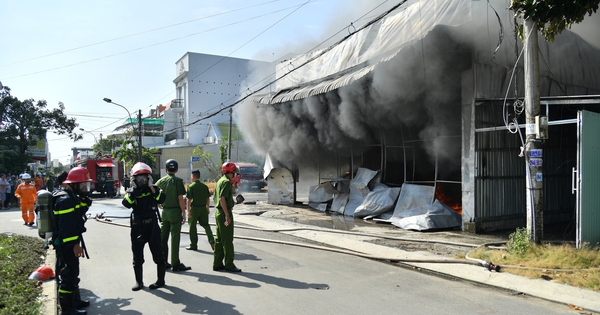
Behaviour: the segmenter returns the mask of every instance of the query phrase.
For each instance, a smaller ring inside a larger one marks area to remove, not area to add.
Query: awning
[[[458,26],[470,20],[472,3],[468,0],[430,0],[423,3],[417,0],[410,0],[398,8],[396,13],[370,25],[338,44],[318,51],[314,51],[295,57],[288,61],[279,64],[276,71],[278,78],[275,92],[256,96],[252,98],[253,102],[264,104],[273,104],[293,101],[328,92],[350,84],[364,77],[381,64],[394,58],[403,49],[410,48],[417,42],[421,40],[438,25],[453,26]]]
[[[115,165],[113,163],[109,162],[97,162],[97,166],[100,167],[115,167]]]

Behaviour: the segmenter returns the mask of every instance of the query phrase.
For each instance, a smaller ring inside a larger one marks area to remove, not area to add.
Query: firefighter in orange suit
[[[22,217],[24,221],[25,225],[33,226],[35,218],[34,211],[34,205],[36,200],[36,196],[37,190],[35,186],[31,181],[31,174],[26,173],[21,177],[25,182],[21,184],[15,189],[14,196],[20,199],[20,206],[22,213]]]
[[[35,177],[34,180],[36,191],[38,191],[45,188],[44,187],[43,181],[41,177],[41,173],[38,172]]]

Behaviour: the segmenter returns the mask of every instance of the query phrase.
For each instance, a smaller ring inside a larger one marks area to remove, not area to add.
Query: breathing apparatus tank
[[[41,190],[37,192],[36,204],[38,232],[39,236],[47,240],[51,238],[54,226],[52,215],[53,201],[53,197],[52,193],[46,190]]]

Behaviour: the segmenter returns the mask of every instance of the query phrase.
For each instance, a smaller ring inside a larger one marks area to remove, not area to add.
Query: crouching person
[[[162,250],[161,239],[161,231],[159,225],[160,216],[158,210],[158,204],[162,204],[165,200],[166,196],[159,187],[152,184],[151,169],[148,165],[138,161],[133,167],[131,171],[131,188],[128,189],[122,202],[123,206],[132,210],[130,217],[132,251],[133,253],[133,264],[136,283],[132,288],[133,291],[137,291],[143,288],[143,270],[142,266],[144,262],[144,245],[148,243],[152,256],[154,262],[157,266],[157,272],[158,280],[149,286],[150,289],[155,289],[165,285],[165,279],[166,265]]]

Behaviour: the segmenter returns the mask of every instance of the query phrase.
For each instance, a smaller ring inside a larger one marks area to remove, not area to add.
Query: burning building
[[[290,169],[298,168],[299,172],[320,171],[315,180],[320,183],[328,177],[354,176],[359,168],[378,170],[378,181],[394,188],[409,184],[432,186],[431,194],[461,213],[463,229],[482,231],[523,226],[525,221],[525,161],[518,156],[521,143],[518,124],[523,123],[522,100],[524,94],[522,44],[513,33],[514,19],[505,1],[433,0],[429,1],[405,1],[332,46],[296,57],[278,64],[275,92],[255,96],[237,109],[239,127],[256,148]],[[548,221],[564,227],[575,217],[575,197],[568,197],[570,172],[577,151],[564,152],[577,139],[576,130],[564,130],[580,109],[596,111],[599,97],[571,97],[600,94],[600,51],[572,32],[566,31],[551,44],[540,39],[540,89],[551,126],[547,141],[546,200]]]

